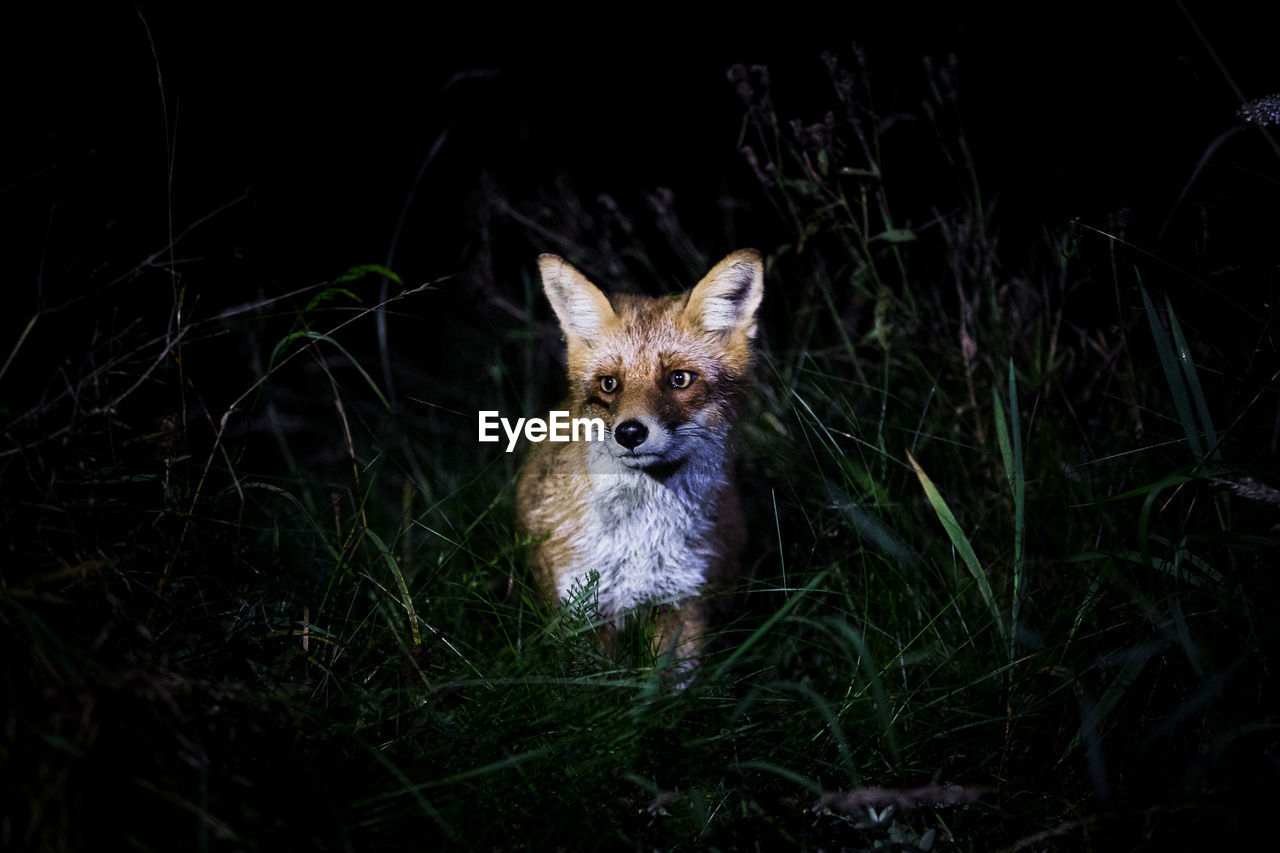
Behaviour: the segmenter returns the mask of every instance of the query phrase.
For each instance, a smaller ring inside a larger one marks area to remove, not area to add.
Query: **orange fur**
[[[732,483],[731,432],[752,362],[757,310],[763,294],[763,268],[757,252],[745,249],[725,257],[691,291],[673,297],[607,296],[559,256],[543,255],[539,260],[543,285],[567,340],[569,395],[562,407],[574,418],[601,418],[606,426],[604,442],[537,443],[525,465],[516,490],[520,526],[532,541],[532,563],[548,599],[560,603],[578,590],[590,589],[599,614],[619,626],[629,612],[650,613],[658,652],[673,647],[682,668],[691,667],[709,624],[704,592],[736,575],[744,531],[740,502]]]

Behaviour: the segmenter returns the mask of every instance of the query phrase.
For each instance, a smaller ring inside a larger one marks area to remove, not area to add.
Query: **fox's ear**
[[[759,253],[751,248],[732,253],[717,264],[699,283],[693,290],[684,311],[685,316],[708,331],[745,334],[749,338],[755,338],[757,328],[755,316],[763,295],[763,267]]]
[[[538,260],[544,289],[566,335],[588,340],[595,338],[616,316],[605,294],[576,269],[557,255],[543,253]]]

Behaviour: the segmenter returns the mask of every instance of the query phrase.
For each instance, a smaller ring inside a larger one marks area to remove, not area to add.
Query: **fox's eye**
[[[602,391],[606,393],[613,393],[618,388],[618,382],[616,378],[611,376],[604,376],[599,378],[599,385]]]
[[[677,370],[670,373],[668,379],[670,385],[675,388],[680,389],[688,388],[696,378],[697,374],[691,371],[681,370]]]

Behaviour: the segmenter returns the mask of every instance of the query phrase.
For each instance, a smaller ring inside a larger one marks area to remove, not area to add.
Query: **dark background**
[[[78,259],[97,256],[132,262],[163,245],[171,223],[175,231],[247,192],[248,199],[202,228],[183,250],[224,273],[225,286],[281,287],[330,277],[354,263],[383,262],[407,195],[416,186],[393,264],[411,283],[457,272],[475,238],[475,207],[487,181],[511,197],[528,197],[564,177],[588,199],[603,191],[634,207],[657,186],[678,188],[677,210],[690,232],[726,242],[766,242],[768,232],[727,236],[719,200],[750,185],[752,177],[735,148],[743,110],[724,74],[732,63],[769,65],[781,120],[818,121],[833,102],[820,51],[835,50],[848,65],[854,40],[865,46],[881,114],[918,113],[924,56],[958,55],[964,125],[1008,241],[1031,237],[1017,231],[1078,216],[1101,223],[1109,210],[1131,205],[1154,223],[1163,219],[1209,141],[1233,123],[1238,99],[1176,4],[1024,4],[1021,11],[843,4],[838,14],[821,7],[774,7],[758,14],[633,6],[581,14],[462,9],[326,12],[299,6],[286,11],[239,4],[102,4],[6,14],[2,58],[5,155],[0,175],[9,301],[21,314],[85,283]],[[1189,12],[1249,99],[1276,89],[1262,12],[1199,4]],[[929,142],[926,133],[893,152],[909,174],[913,145]],[[929,176],[896,182],[927,201]],[[444,138],[420,185],[414,177],[443,133]],[[172,194],[167,181],[166,133],[173,144]]]
[[[1216,505],[1190,487],[1175,499],[1199,507],[1204,523],[1170,510],[1151,522],[1137,501],[1100,501],[1189,465],[1167,393],[1173,370],[1150,350],[1157,309],[1142,306],[1132,259],[1159,305],[1177,306],[1233,460],[1274,455],[1274,153],[1257,131],[1237,134],[1177,200],[1242,101],[1280,92],[1273,32],[1259,7],[1177,3],[1025,5],[1023,12],[957,7],[778,4],[708,12],[700,5],[511,13],[483,4],[418,6],[411,13],[206,4],[56,6],[0,12],[0,416],[5,416],[3,583],[27,595],[11,647],[33,644],[1,676],[15,771],[2,798],[67,849],[120,812],[120,823],[165,839],[169,824],[154,818],[157,804],[121,780],[145,778],[158,789],[211,797],[265,848],[368,815],[359,832],[417,831],[385,812],[380,727],[376,753],[354,745],[369,671],[386,712],[410,694],[397,623],[374,619],[339,653],[328,720],[308,717],[313,655],[281,643],[330,585],[331,551],[351,530],[397,530],[424,606],[497,659],[520,602],[506,506],[520,454],[476,454],[473,413],[478,409],[539,411],[563,388],[558,333],[533,280],[534,254],[578,248],[572,259],[594,275],[594,237],[570,202],[598,206],[601,193],[647,230],[618,268],[690,284],[698,255],[755,245],[773,262],[761,348],[804,326],[805,311],[832,327],[794,341],[805,358],[848,332],[857,340],[872,324],[854,287],[830,310],[821,302],[852,252],[821,269],[823,245],[804,258],[738,149],[745,108],[725,75],[730,65],[768,66],[780,125],[819,122],[836,104],[821,52],[850,67],[864,46],[882,132],[884,184],[896,226],[969,222],[969,188],[939,152],[967,138],[1000,250],[999,292],[1022,302],[973,324],[1004,384],[1006,351],[1045,472],[1028,523],[1040,620],[1048,637],[1070,608],[1075,583],[1082,617],[1095,597],[1063,554],[1173,542],[1170,559],[1186,550],[1186,530],[1219,548],[1259,553],[1253,570],[1273,578],[1271,551],[1209,519]],[[811,399],[831,396],[833,421],[928,437],[939,451],[926,462],[988,546],[1007,529],[1002,471],[952,335],[968,333],[950,263],[970,248],[985,263],[987,230],[952,248],[933,232],[896,283],[928,303],[892,358],[879,341],[859,347],[870,367],[821,351],[801,386]],[[1269,752],[1237,734],[1268,731],[1266,612],[1224,585],[1219,601],[1186,597],[1217,659],[1203,674],[1162,650],[1145,708],[1115,726],[1116,779],[1144,825],[1183,766],[1213,797],[1194,813],[1257,815],[1273,775]],[[916,719],[946,740],[938,767],[1040,778],[1051,765],[1062,786],[1017,787],[1010,815],[988,838],[1010,839],[1107,807],[1105,786],[1046,756],[1067,755],[1081,715],[1091,712],[1041,668],[1018,688],[1031,709],[1013,710],[979,654],[958,662],[982,668],[957,700],[965,724]],[[534,743],[597,750],[590,728],[565,740],[539,740],[503,703],[468,698],[464,687],[423,712],[387,717],[402,767],[439,779],[438,768],[482,768]],[[841,564],[862,522],[834,522],[828,491],[847,471],[777,456],[742,460],[787,487],[747,495],[803,533],[780,555],[802,572]],[[522,820],[548,833],[612,820],[613,758],[593,761],[606,785],[507,790],[494,775],[455,789],[450,811],[514,838]],[[1133,581],[1124,558],[1112,602],[1089,612],[1100,629],[1072,653],[1084,684],[1112,692],[1129,643],[1156,648],[1149,605],[1166,591],[1155,577]],[[383,295],[376,276],[308,304],[351,265],[391,266],[408,285],[436,284],[397,304],[385,345],[366,309]],[[925,120],[923,58],[956,56],[963,133]],[[930,544],[920,552],[955,556],[909,474],[885,492],[903,501],[884,517]],[[614,732],[638,756],[705,756],[682,749],[678,726],[661,719],[648,734]],[[673,251],[654,229],[648,197],[665,187],[696,252]],[[556,692],[528,691],[548,730],[578,730],[560,722],[599,705],[589,691],[563,706]],[[353,583],[324,618],[364,624],[381,605],[358,597]],[[1025,722],[1005,754],[980,733],[958,750],[952,741],[989,718],[1008,737],[1010,719]],[[1077,217],[1086,227],[1125,229],[1132,251],[1104,239],[1061,240]],[[807,815],[808,804],[761,786],[764,815]],[[1017,336],[1063,329],[1059,363]],[[885,368],[872,396],[849,391],[853,369]],[[334,347],[300,346],[300,330],[344,328]],[[426,659],[446,684],[473,677],[452,659]],[[880,407],[894,382],[910,385],[887,420],[860,407]],[[436,531],[464,528],[462,549],[442,549]],[[368,368],[389,406],[347,362]],[[825,660],[779,659],[819,674]],[[66,748],[98,739],[88,761]],[[181,675],[153,689],[144,672]],[[755,597],[761,625],[776,598]],[[198,761],[188,761],[189,735],[199,735]],[[189,819],[181,799],[164,821]]]

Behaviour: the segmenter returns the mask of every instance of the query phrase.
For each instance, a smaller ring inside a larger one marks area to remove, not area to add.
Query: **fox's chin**
[[[625,466],[630,468],[643,469],[655,465],[663,464],[664,459],[660,454],[650,453],[637,453],[632,451],[628,451],[620,455],[614,457]]]
[[[629,468],[657,475],[670,474],[680,467],[684,460],[680,458],[670,458],[662,454],[650,453],[640,453],[629,451],[615,457],[620,463]]]

